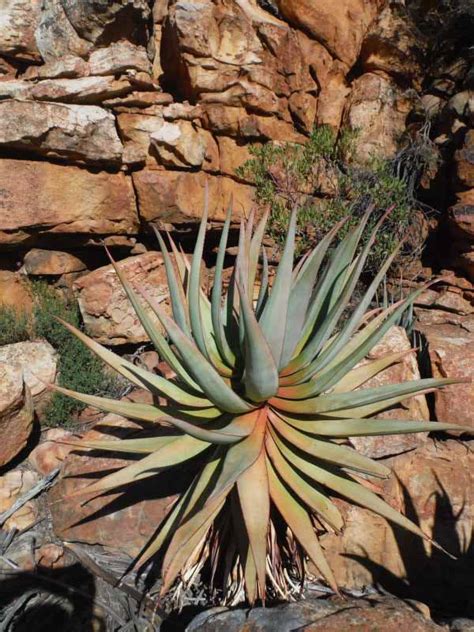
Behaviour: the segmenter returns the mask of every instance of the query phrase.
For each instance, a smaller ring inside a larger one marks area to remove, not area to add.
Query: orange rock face
[[[96,173],[70,166],[63,166],[41,162],[6,160],[0,160],[0,187],[2,194],[0,201],[0,244],[12,245],[33,240],[39,234],[47,232],[62,234],[132,234],[137,232],[138,221],[131,179],[123,174]]]
[[[31,394],[24,381],[21,368],[4,363],[0,363],[0,467],[4,466],[17,456],[26,445],[32,431],[33,421],[33,403]]]
[[[346,516],[346,527],[342,537],[330,535],[323,537],[322,543],[341,586],[360,587],[377,583],[398,595],[412,597],[439,609],[456,607],[458,612],[468,605],[473,587],[470,569],[473,562],[471,539],[473,524],[473,456],[467,446],[452,440],[440,442],[430,440],[417,449],[386,461],[396,475],[382,485],[383,496],[393,506],[407,515],[458,559],[453,560],[416,536],[392,527],[383,519],[364,509],[343,505]]]

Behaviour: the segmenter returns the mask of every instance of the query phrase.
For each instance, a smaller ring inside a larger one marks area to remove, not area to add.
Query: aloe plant
[[[157,436],[106,441],[81,441],[81,448],[136,454],[137,460],[85,487],[85,493],[99,495],[150,477],[166,469],[192,466],[197,472],[191,485],[180,496],[135,563],[138,569],[162,552],[162,591],[163,595],[208,559],[215,570],[224,555],[224,592],[237,584],[245,588],[249,603],[265,599],[268,589],[281,597],[291,593],[291,574],[284,567],[304,552],[330,587],[337,591],[335,578],[319,540],[326,530],[342,531],[345,522],[332,496],[339,496],[369,509],[423,538],[428,538],[420,528],[385,502],[374,490],[370,477],[385,478],[391,474],[388,466],[360,454],[350,445],[349,437],[414,433],[463,427],[448,424],[377,418],[377,414],[404,400],[456,382],[452,379],[422,379],[404,383],[359,389],[366,381],[402,359],[404,353],[393,353],[360,365],[361,361],[423,291],[421,287],[409,297],[384,309],[369,310],[374,294],[396,254],[389,256],[348,318],[341,321],[383,218],[363,246],[361,239],[370,213],[333,248],[332,243],[343,222],[335,226],[308,255],[294,265],[296,211],[291,216],[285,246],[272,284],[262,242],[267,220],[241,222],[238,253],[228,289],[223,292],[223,269],[231,222],[230,210],[223,227],[210,297],[200,287],[200,274],[208,212],[204,211],[191,263],[170,239],[171,253],[157,231],[168,280],[172,317],[144,292],[129,285],[118,264],[113,263],[125,291],[156,350],[176,375],[170,380],[130,363],[68,324],[63,323],[100,358],[137,386],[148,390],[165,405],[117,401],[57,388],[63,393],[99,409],[125,416],[155,430]],[[231,537],[223,547],[223,523]]]

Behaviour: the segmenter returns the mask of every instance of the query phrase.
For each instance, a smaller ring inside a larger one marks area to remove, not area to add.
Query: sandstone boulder
[[[469,129],[466,133],[462,147],[455,153],[456,167],[456,172],[457,180],[462,187],[469,188],[474,187],[474,129]]]
[[[112,174],[104,172],[94,173],[72,166],[62,166],[40,162],[8,160],[0,160],[0,187],[2,194],[0,201],[0,244],[16,244],[29,241],[46,232],[69,234],[85,233],[90,234],[132,234],[137,232],[138,222],[131,179],[122,173]]]
[[[28,457],[28,462],[32,468],[42,476],[46,476],[54,470],[61,466],[67,456],[74,447],[70,444],[74,439],[74,435],[69,431],[62,428],[52,428],[43,433],[41,443],[32,450]]]
[[[114,75],[123,73],[128,70],[135,70],[148,73],[151,73],[151,65],[144,47],[137,46],[127,41],[115,42],[105,48],[99,48],[93,51],[89,58],[89,71],[91,75]]]
[[[405,131],[405,121],[413,105],[411,101],[390,78],[384,75],[372,73],[366,73],[354,81],[352,91],[346,106],[343,122],[347,127],[358,131],[356,141],[356,158],[361,161],[367,161],[372,157],[387,158],[392,157],[397,152],[400,135]]]
[[[95,44],[106,43],[123,39],[128,39],[134,41],[139,40],[145,35],[147,22],[150,17],[150,3],[146,0],[61,0],[61,4],[70,23],[77,33],[86,40]]]
[[[286,20],[307,32],[315,39],[323,44],[331,54],[341,60],[350,67],[354,64],[359,54],[364,37],[372,23],[385,3],[381,0],[341,0],[336,3],[326,0],[316,3],[311,0],[276,0],[277,7]]]
[[[137,343],[146,342],[148,338],[124,292],[112,265],[108,265],[97,269],[83,276],[75,282],[74,286],[87,332],[95,339],[102,343],[111,345],[129,343]],[[151,298],[161,303],[168,299],[168,289],[162,256],[156,252],[149,252],[122,260],[119,264],[130,283],[148,292]],[[157,317],[153,318],[159,328]]]
[[[451,231],[454,237],[463,240],[474,242],[474,204],[466,204],[460,203],[453,206],[449,209],[449,220]]]
[[[68,455],[62,469],[61,480],[49,491],[49,499],[53,520],[53,527],[57,536],[66,541],[99,544],[107,548],[133,557],[137,555],[167,514],[174,500],[174,496],[186,476],[185,472],[174,472],[173,481],[163,475],[158,475],[151,488],[148,484],[139,483],[123,493],[113,494],[91,500],[85,504],[74,499],[68,499],[68,495],[74,491],[83,488],[95,478],[103,476],[105,471],[124,465],[128,461],[101,454],[80,452],[76,449]],[[85,438],[90,440],[103,439],[109,440],[115,436],[131,436],[138,426],[115,415],[107,415],[96,428],[86,433]]]
[[[41,7],[41,0],[2,0],[0,7],[0,54],[9,57],[14,57],[25,60],[40,60],[40,55],[35,40],[34,34],[39,18]]]
[[[4,270],[0,270],[0,305],[13,307],[20,312],[30,312],[32,308],[33,302],[31,292],[26,281],[23,276],[12,271]]]
[[[17,456],[26,445],[32,431],[33,419],[33,403],[31,394],[24,381],[22,371],[19,367],[14,367],[4,363],[0,363],[0,468],[8,464],[13,458]]]
[[[218,221],[223,221],[231,198],[233,197],[235,213],[247,213],[252,206],[254,198],[254,188],[237,182],[230,178],[208,175],[203,172],[192,172],[143,170],[133,174],[134,183],[136,188],[141,216],[145,222],[184,222],[193,221],[200,218],[204,202],[204,197],[206,182],[209,188],[209,218]]]
[[[22,79],[29,80],[53,79],[66,78],[76,78],[86,76],[89,72],[89,67],[87,62],[83,59],[75,55],[65,55],[61,58],[50,61],[40,66],[29,66],[25,72],[21,76]]]
[[[298,629],[307,632],[375,632],[381,630],[385,632],[396,632],[405,628],[415,632],[441,632],[446,629],[437,625],[430,619],[424,617],[416,606],[389,596],[374,596],[364,599],[336,598],[324,599],[311,597],[294,603],[287,603],[268,608],[257,607],[250,610],[246,609],[215,608],[198,614],[186,627],[185,632],[270,632],[276,629],[280,632],[293,632]]]
[[[403,5],[390,3],[382,11],[374,21],[363,42],[362,49],[360,53],[359,62],[365,72],[382,71],[396,78],[403,78],[415,83],[418,87],[423,71],[423,65],[426,43],[422,32],[417,28],[415,23],[406,9]]]
[[[471,382],[449,386],[435,393],[435,412],[437,420],[462,424],[472,428],[474,424],[474,390],[473,386],[474,374],[474,333],[468,331],[464,328],[446,324],[447,325],[418,326],[426,339],[433,377],[445,377],[470,379]]]
[[[393,326],[382,339],[371,351],[367,359],[361,365],[365,364],[369,360],[374,360],[395,352],[407,352],[406,356],[398,363],[386,369],[365,383],[361,388],[372,388],[385,385],[420,379],[420,374],[415,353],[409,353],[411,346],[406,333],[402,327]],[[420,445],[427,439],[425,434],[408,434],[406,435],[399,435],[375,437],[353,437],[351,442],[358,451],[372,458],[381,458],[411,450]],[[408,399],[400,405],[382,413],[376,416],[382,419],[401,419],[425,421],[429,420],[429,412],[425,396],[420,395],[415,397]]]
[[[47,103],[25,102],[14,100],[0,101],[0,146],[37,153],[41,155],[95,163],[120,163],[123,148],[117,133],[113,115],[100,107]]]
[[[35,472],[25,470],[15,469],[0,477],[0,514],[10,509],[13,505],[21,496],[29,491],[38,482],[39,478]],[[14,513],[1,527],[7,531],[14,529],[22,530],[32,526],[38,517],[38,506],[36,500],[30,500]]]
[[[471,611],[473,583],[472,573],[473,553],[471,536],[473,525],[473,454],[468,445],[451,440],[440,443],[430,440],[416,450],[387,460],[386,464],[393,468],[395,475],[382,485],[383,497],[393,506],[404,513],[458,559],[453,560],[416,536],[395,527],[365,509],[345,505],[346,525],[343,536],[329,535],[323,537],[322,543],[340,586],[356,588],[377,584],[394,594],[419,600],[438,610],[461,612]]]
[[[25,341],[16,343],[0,346],[0,363],[5,363],[22,372],[25,383],[31,394],[36,408],[47,395],[47,384],[54,383],[57,375],[57,354],[52,346],[47,341]]]
[[[64,56],[73,55],[85,57],[92,47],[91,43],[80,36],[75,28],[70,22],[66,14],[61,0],[48,0],[48,3],[43,3],[39,22],[35,32],[36,43],[43,59],[47,62],[61,60]]]
[[[150,138],[152,146],[155,150],[161,163],[169,167],[196,168],[200,167],[206,170],[217,171],[219,167],[219,153],[217,145],[211,134],[187,121],[181,121],[174,123],[163,122],[159,128],[151,134]]]
[[[74,79],[69,78],[49,79],[41,81],[34,85],[30,86],[26,94],[23,92],[22,97],[26,96],[27,98],[39,101],[55,102],[79,104],[98,104],[105,100],[125,96],[132,91],[131,83],[126,79],[116,79],[112,76],[102,77],[88,76]]]
[[[30,276],[42,276],[47,275],[58,276],[65,274],[83,271],[86,269],[86,265],[78,257],[66,252],[34,248],[26,253],[23,262],[23,271]]]

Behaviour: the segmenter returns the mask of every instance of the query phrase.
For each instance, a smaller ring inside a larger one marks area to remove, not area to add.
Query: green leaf
[[[394,509],[370,490],[341,473],[337,475],[313,462],[298,455],[280,440],[275,438],[278,447],[282,454],[291,464],[316,482],[328,488],[352,502],[370,510],[392,522],[425,539],[430,540],[421,530],[418,526]]]
[[[266,427],[266,423],[267,410],[264,408],[252,412],[247,415],[249,419],[253,419],[255,424],[254,428],[251,434],[240,442],[233,445],[228,448],[223,462],[222,470],[211,494],[211,498],[218,496],[224,491],[230,489],[243,473],[256,461],[260,454],[262,449]]]
[[[345,446],[338,445],[329,441],[319,440],[313,438],[298,431],[294,428],[290,426],[282,419],[272,412],[269,412],[269,418],[273,426],[283,438],[297,448],[316,458],[356,471],[382,478],[386,478],[390,475],[391,470],[381,463],[364,456],[353,449]]]
[[[177,279],[175,269],[170,257],[165,243],[159,231],[153,226],[164,260],[173,313],[174,318],[180,328],[190,337],[191,333],[188,322],[188,313],[186,301],[182,285]]]
[[[209,360],[209,356],[205,342],[201,319],[201,304],[200,269],[202,261],[204,244],[208,214],[208,190],[206,184],[205,197],[205,202],[200,225],[193,255],[190,274],[188,304],[192,333],[197,346],[202,354]]]
[[[291,217],[284,248],[273,285],[272,290],[266,303],[259,321],[263,332],[267,340],[276,364],[278,368],[281,368],[281,361],[287,320],[288,302],[290,293],[295,242],[296,222],[296,211],[293,211]]]
[[[278,389],[278,373],[270,347],[256,319],[253,311],[249,304],[247,293],[238,285],[241,304],[241,312],[245,329],[245,363],[243,380],[245,387],[245,393],[248,398],[257,403],[265,401],[276,393]]]
[[[288,312],[281,364],[285,368],[291,358],[300,339],[308,308],[311,298],[314,286],[322,263],[329,247],[334,238],[346,220],[346,218],[336,224],[323,238],[309,255],[302,266],[292,286],[288,306]]]
[[[381,419],[340,419],[308,420],[296,419],[286,416],[282,416],[286,422],[293,427],[306,433],[321,436],[340,438],[345,438],[359,436],[376,436],[430,432],[436,432],[448,430],[472,434],[474,430],[465,426],[440,422],[423,422],[407,420]]]
[[[409,397],[424,393],[428,390],[438,388],[463,381],[462,379],[448,378],[437,379],[427,378],[398,384],[392,384],[343,393],[326,394],[304,400],[288,400],[275,397],[269,402],[276,408],[285,412],[304,414],[327,414],[350,408],[351,410],[360,407],[380,403],[385,407],[391,406]]]
[[[211,297],[211,315],[216,344],[223,359],[232,367],[235,363],[235,356],[228,343],[226,338],[223,324],[221,303],[222,297],[222,281],[223,269],[230,226],[232,211],[231,204],[228,209],[226,219],[223,228],[219,245],[215,269],[214,280]]]
[[[165,329],[178,350],[187,368],[209,399],[223,411],[238,414],[247,412],[254,407],[237,395],[202,354],[193,342],[183,333],[172,319],[168,317],[162,308],[154,303],[150,302],[157,313]]]

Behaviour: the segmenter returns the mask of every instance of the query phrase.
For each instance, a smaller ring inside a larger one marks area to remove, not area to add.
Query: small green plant
[[[280,262],[271,289],[265,257],[259,291],[255,287],[266,217],[253,229],[253,220],[241,225],[238,254],[229,288],[222,297],[224,262],[231,220],[229,211],[220,241],[213,288],[209,298],[201,288],[200,274],[207,220],[205,208],[191,264],[170,239],[175,262],[158,234],[167,274],[173,318],[161,305],[130,285],[117,264],[114,268],[147,334],[176,376],[170,380],[137,366],[98,344],[72,325],[64,325],[94,353],[132,383],[151,392],[156,404],[124,402],[59,387],[55,390],[82,403],[140,421],[146,431],[134,438],[79,442],[80,448],[135,454],[137,459],[72,494],[66,502],[79,497],[106,494],[148,479],[151,493],[156,493],[157,477],[166,469],[179,468],[194,476],[164,519],[134,565],[137,570],[162,551],[162,595],[171,592],[177,600],[199,574],[208,577],[210,596],[216,601],[236,603],[246,593],[248,601],[289,598],[304,578],[304,554],[310,558],[330,587],[337,591],[336,581],[319,540],[324,531],[341,531],[345,522],[333,497],[343,497],[432,542],[423,530],[376,495],[366,477],[387,478],[391,472],[387,465],[358,453],[349,442],[350,437],[436,431],[445,429],[468,430],[451,424],[377,418],[377,414],[406,399],[463,380],[430,378],[369,388],[358,388],[389,366],[400,362],[405,353],[395,353],[358,365],[423,291],[418,289],[406,299],[385,309],[366,312],[397,251],[388,256],[348,319],[338,327],[383,221],[378,222],[363,246],[360,242],[372,215],[367,211],[357,226],[346,231],[328,259],[327,255],[344,222],[335,226],[295,268],[296,211],[292,212]],[[166,339],[144,306],[148,304],[167,334]]]
[[[348,231],[358,224],[366,209],[373,205],[373,213],[365,231],[364,242],[385,210],[389,207],[393,209],[382,232],[378,235],[367,261],[366,270],[376,271],[410,229],[413,233],[413,200],[412,193],[405,179],[399,176],[394,161],[375,159],[365,166],[356,165],[352,160],[356,132],[344,130],[338,138],[329,126],[316,127],[305,144],[286,143],[282,144],[268,143],[262,146],[253,146],[250,151],[253,157],[237,170],[237,175],[253,182],[256,188],[257,203],[270,210],[269,233],[280,249],[283,245],[292,208],[299,207],[299,227],[297,237],[296,255],[300,255],[312,248],[324,234],[349,213],[350,219],[340,233],[339,239],[343,238]]]
[[[31,323],[28,314],[24,311],[20,311],[8,305],[0,305],[0,346],[29,340],[31,336]]]
[[[43,281],[38,281],[33,284],[35,300],[33,313],[34,333],[36,337],[46,339],[55,349],[58,353],[59,361],[59,384],[72,386],[76,389],[98,394],[118,394],[118,382],[116,376],[109,371],[104,369],[104,364],[58,322],[58,317],[76,327],[80,327],[81,321],[79,309],[76,302],[66,300],[53,288]],[[53,393],[51,400],[44,413],[45,424],[54,426],[67,425],[86,406],[82,403],[71,399],[59,393]]]

